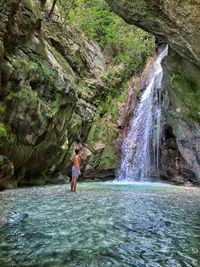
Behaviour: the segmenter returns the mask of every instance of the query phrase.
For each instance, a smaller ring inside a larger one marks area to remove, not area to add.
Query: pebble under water
[[[146,267],[181,267],[200,266],[200,189],[181,187],[160,184],[145,184],[89,183],[78,183],[78,193],[69,192],[69,186],[65,185],[28,188],[0,192],[0,267],[20,266],[35,266],[98,267],[116,266],[123,267],[127,266]]]

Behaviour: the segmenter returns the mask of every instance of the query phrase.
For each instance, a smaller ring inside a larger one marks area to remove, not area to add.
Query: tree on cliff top
[[[54,11],[55,6],[57,2],[57,0],[53,0],[52,6],[50,12],[49,13],[49,17],[48,15],[49,20],[50,20]]]

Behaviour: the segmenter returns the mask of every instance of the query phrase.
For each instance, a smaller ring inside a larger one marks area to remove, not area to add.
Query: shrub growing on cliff
[[[143,67],[146,58],[151,54],[154,47],[154,37],[140,29],[134,26],[126,24],[122,19],[112,12],[110,8],[104,0],[60,0],[61,10],[65,17],[65,23],[70,24],[76,27],[81,28],[88,37],[96,40],[101,46],[105,53],[107,53],[109,60],[112,60],[112,64],[118,64],[123,63],[124,66],[123,75],[127,78],[135,72],[139,70]]]

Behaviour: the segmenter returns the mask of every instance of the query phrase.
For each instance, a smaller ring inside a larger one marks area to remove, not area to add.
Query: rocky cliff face
[[[96,42],[87,40],[83,33],[76,29],[63,27],[59,17],[55,15],[50,23],[45,18],[47,10],[42,9],[42,1],[18,0],[0,1],[0,71],[1,75],[0,96],[0,188],[11,188],[21,184],[44,183],[47,179],[47,174],[55,173],[56,170],[66,170],[66,166],[70,167],[72,151],[78,144],[84,148],[84,163],[83,170],[102,169],[112,171],[116,164],[117,160],[111,144],[117,134],[117,130],[111,116],[112,111],[101,109],[106,105],[108,88],[101,78],[106,72],[108,68],[105,58]],[[116,103],[112,108],[117,110]]]
[[[137,1],[125,0],[121,1],[113,0],[107,0],[113,9],[128,22],[136,25],[148,31],[167,42],[170,46],[170,50],[167,62],[165,66],[164,88],[165,92],[164,96],[165,108],[164,106],[166,123],[171,128],[173,139],[173,143],[164,149],[162,163],[166,159],[172,158],[168,167],[165,167],[164,173],[170,177],[172,175],[171,168],[177,169],[178,174],[200,180],[200,87],[199,79],[200,69],[200,48],[199,44],[200,38],[200,3],[197,1],[190,1],[188,0],[183,2],[170,0],[166,1],[157,1],[149,0]],[[167,156],[167,151],[171,151]]]
[[[165,74],[166,72],[164,83],[165,92],[164,97],[165,102],[164,109],[164,115],[166,120],[173,130],[173,133],[176,138],[177,146],[181,156],[184,158],[188,165],[187,169],[191,170],[190,176],[200,179],[200,89],[200,82],[199,77],[200,71],[199,67],[186,59],[182,57],[172,50],[170,50],[168,59],[165,66]]]
[[[66,174],[70,172],[71,156],[75,147],[82,147],[83,154],[82,167],[83,178],[91,178],[112,177],[119,164],[120,156],[120,144],[128,126],[128,122],[137,101],[137,91],[140,86],[131,83],[132,88],[126,101],[129,89],[118,76],[121,66],[111,66],[97,43],[87,39],[81,31],[76,28],[63,27],[59,14],[54,14],[50,23],[46,18],[49,11],[48,1],[18,0],[0,1],[0,176],[0,189],[16,187],[18,185],[37,184],[54,181],[48,177],[54,177],[60,171]],[[185,5],[171,1],[108,1],[116,12],[118,12],[127,22],[136,24],[168,42],[171,46],[170,52],[165,68],[165,125],[163,129],[164,135],[162,154],[162,176],[167,179],[174,176],[188,179],[192,177],[200,178],[200,174],[199,91],[200,82],[199,78],[200,52],[198,44],[199,36],[199,3],[186,1]],[[108,93],[113,89],[113,83],[117,90],[112,94]],[[125,108],[123,103],[129,101]],[[62,176],[58,175],[57,183]],[[110,70],[113,71],[110,79]]]

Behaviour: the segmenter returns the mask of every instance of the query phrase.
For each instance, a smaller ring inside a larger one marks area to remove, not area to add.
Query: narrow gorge
[[[38,185],[48,183],[63,183],[70,173],[71,165],[71,157],[75,147],[82,147],[82,179],[113,179],[120,165],[121,157],[121,146],[127,134],[131,118],[147,82],[149,67],[155,54],[155,47],[159,50],[159,46],[154,44],[154,37],[137,28],[123,24],[125,36],[133,31],[138,39],[135,46],[136,51],[129,60],[131,49],[127,55],[116,54],[123,49],[123,44],[116,40],[118,48],[105,48],[106,39],[98,41],[99,36],[94,37],[67,20],[63,18],[63,7],[56,6],[51,18],[47,18],[52,6],[50,1],[13,0],[6,2],[1,0],[0,7],[1,19],[0,38],[1,83],[0,92],[0,189],[29,185]],[[164,73],[162,100],[161,139],[159,150],[159,178],[175,183],[182,184],[186,182],[199,183],[200,175],[199,153],[200,149],[199,134],[199,52],[197,43],[199,39],[198,20],[198,11],[199,4],[191,3],[179,6],[172,1],[153,3],[133,1],[107,1],[116,12],[127,22],[140,27],[156,36],[159,43],[166,42],[170,46],[167,61],[163,63]],[[187,14],[194,10],[193,18]],[[123,65],[123,60],[129,63]]]
[[[200,267],[200,261],[200,208],[200,45],[200,4],[199,0],[47,0],[0,0],[0,267]]]

